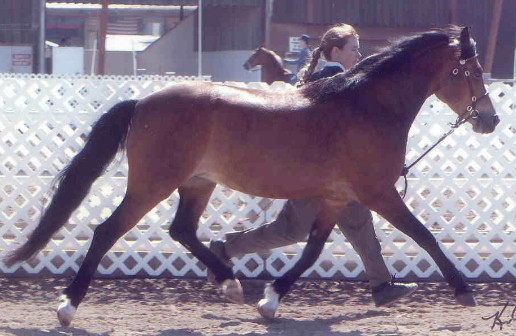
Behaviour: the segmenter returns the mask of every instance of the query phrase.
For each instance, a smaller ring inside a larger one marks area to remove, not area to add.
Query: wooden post
[[[100,24],[98,41],[99,41],[98,47],[98,51],[99,55],[98,60],[97,75],[105,75],[105,49],[107,29],[108,13],[108,6],[109,0],[102,0],[102,6],[100,16]]]
[[[271,48],[270,44],[271,26],[271,21],[273,10],[273,6],[274,0],[265,0],[264,19],[264,31],[263,46],[267,48]]]
[[[308,0],[307,3],[307,21],[310,23],[314,23],[315,19],[315,5],[313,0]]]
[[[494,55],[496,47],[499,26],[500,22],[503,0],[495,0],[492,13],[491,24],[488,40],[487,47],[486,56],[484,64],[484,72],[490,74],[492,70],[492,67],[494,59]]]
[[[202,0],[198,0],[198,53],[198,57],[197,61],[198,65],[198,77],[201,78],[202,76],[202,62],[203,60],[202,55],[202,46],[203,30],[202,19],[203,13],[202,8],[203,10],[203,4]]]
[[[39,23],[38,46],[38,53],[37,51],[38,59],[38,73],[46,73],[45,60],[45,43],[46,39],[45,28],[46,28],[45,24],[46,20],[45,21],[46,9],[46,0],[39,0]]]
[[[458,3],[457,5],[457,0],[451,0],[450,3],[450,19],[449,17],[450,24],[457,24],[458,20],[457,13],[457,9]]]

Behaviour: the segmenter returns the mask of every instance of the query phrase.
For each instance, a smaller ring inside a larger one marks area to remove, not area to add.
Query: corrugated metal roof
[[[199,0],[109,0],[110,5],[117,4],[144,5],[197,5]],[[260,6],[264,4],[264,0],[203,0],[203,6]],[[52,2],[65,3],[90,4],[99,4],[101,0],[62,0],[60,1],[54,1]]]
[[[109,9],[132,10],[145,10],[162,11],[179,10],[180,6],[178,5],[160,5],[138,4],[111,4],[110,2]],[[46,9],[57,10],[100,10],[102,6],[100,3],[74,3],[52,2],[46,2]],[[186,7],[197,8],[197,6],[184,6]]]
[[[109,0],[110,5],[118,4],[135,5],[197,5],[198,1],[196,0]],[[61,0],[59,1],[51,1],[56,3],[79,4],[99,4],[102,2],[99,0]]]

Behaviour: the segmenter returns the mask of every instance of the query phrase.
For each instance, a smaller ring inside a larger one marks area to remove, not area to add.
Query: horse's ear
[[[471,30],[470,27],[466,26],[461,30],[460,37],[460,41],[461,45],[465,45],[469,44],[470,40],[470,34]]]
[[[461,30],[460,37],[461,55],[461,59],[468,59],[477,56],[475,42],[472,40],[471,35],[471,31],[470,27],[465,27]]]

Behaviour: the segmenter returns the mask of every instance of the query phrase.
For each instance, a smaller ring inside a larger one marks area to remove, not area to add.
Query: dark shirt
[[[320,70],[316,72],[313,73],[310,77],[308,81],[310,82],[318,80],[322,78],[330,77],[343,72],[342,68],[338,66],[325,66]]]

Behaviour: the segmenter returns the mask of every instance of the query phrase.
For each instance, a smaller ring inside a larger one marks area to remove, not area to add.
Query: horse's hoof
[[[257,307],[258,311],[262,317],[268,320],[273,320],[278,307],[279,303],[280,296],[279,296],[271,285],[266,285],[264,292],[264,298],[259,301]]]
[[[222,282],[222,290],[225,295],[230,302],[238,304],[244,304],[244,301],[243,290],[239,280],[237,279],[227,279]]]
[[[64,326],[69,326],[71,323],[73,319],[74,315],[76,311],[76,307],[72,305],[70,300],[66,295],[62,295],[60,299],[60,303],[57,310],[57,316],[61,325]]]
[[[463,291],[459,293],[457,292],[456,291],[455,298],[457,303],[463,306],[470,307],[475,307],[477,304],[474,296],[472,291],[470,290],[466,290],[468,291]]]

